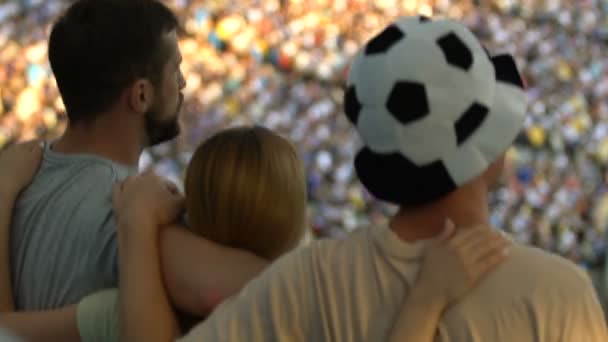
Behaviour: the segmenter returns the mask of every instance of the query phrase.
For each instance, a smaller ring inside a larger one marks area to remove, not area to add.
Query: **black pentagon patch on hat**
[[[512,56],[504,54],[506,55],[500,55],[490,58],[494,66],[497,81],[509,84],[524,89],[525,87],[524,83],[521,77],[517,68],[516,63]]]
[[[386,29],[369,41],[365,49],[365,54],[368,55],[374,54],[383,53],[387,52],[393,45],[406,36],[404,32],[395,25],[389,25]]]
[[[344,99],[344,103],[345,113],[350,122],[356,125],[362,106],[356,95],[356,91],[354,86],[349,86],[345,92]]]
[[[455,130],[457,138],[457,143],[459,146],[471,137],[474,133],[481,125],[487,116],[489,112],[489,108],[485,106],[478,103],[473,103],[465,113],[456,121],[455,125]]]
[[[393,117],[403,124],[407,124],[425,117],[430,112],[428,99],[425,86],[421,83],[404,81],[399,81],[395,83],[387,101],[386,107]]]
[[[437,43],[441,49],[445,57],[448,64],[462,69],[466,71],[470,70],[470,69],[473,64],[473,55],[469,48],[466,45],[455,33],[452,32],[438,39]]]
[[[449,174],[448,170],[440,160],[421,167],[416,165],[399,153],[395,153],[383,155],[374,153],[366,147],[361,150],[355,157],[355,169],[360,180],[370,193],[380,199],[398,205],[415,206],[429,203],[442,197],[455,190],[457,186]]]

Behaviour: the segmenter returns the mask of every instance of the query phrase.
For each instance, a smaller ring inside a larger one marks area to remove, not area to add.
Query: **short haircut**
[[[79,0],[69,7],[53,26],[49,41],[49,58],[70,122],[91,121],[98,113],[109,110],[116,103],[127,86],[139,78],[147,78],[155,85],[160,82],[163,67],[170,56],[163,46],[163,35],[177,29],[178,23],[177,19],[170,9],[157,0]]]
[[[188,167],[185,184],[187,213],[191,229],[196,233],[212,241],[232,247],[247,250],[265,259],[274,259],[298,245],[305,231],[306,223],[306,184],[303,164],[295,148],[290,142],[267,129],[260,127],[240,127],[222,131],[203,143],[196,151]]]

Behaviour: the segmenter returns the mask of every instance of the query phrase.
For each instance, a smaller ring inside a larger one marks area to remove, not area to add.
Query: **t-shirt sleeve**
[[[108,289],[89,296],[80,301],[77,308],[77,323],[80,337],[82,342],[103,342],[120,341],[119,336],[119,314],[118,289]]]
[[[305,340],[311,306],[314,301],[312,297],[312,273],[309,268],[311,264],[310,251],[304,249],[300,249],[285,256],[277,261],[258,277],[253,280],[237,295],[225,301],[205,321],[194,328],[178,342],[206,341],[274,341]]]

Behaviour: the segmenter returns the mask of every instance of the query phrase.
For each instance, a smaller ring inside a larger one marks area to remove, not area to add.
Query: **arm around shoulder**
[[[28,341],[67,341],[80,341],[76,318],[76,305],[64,308],[50,311],[38,312],[13,312],[0,315],[0,326],[9,330],[18,336]]]
[[[295,340],[309,340],[314,339],[314,332],[309,323],[311,318],[319,316],[313,312],[317,299],[314,290],[314,274],[310,271],[309,264],[311,260],[306,251],[296,250],[282,257],[270,266],[261,274],[250,282],[236,295],[230,298],[216,308],[208,318],[190,331],[180,342],[199,341],[272,341]]]
[[[161,258],[164,278],[170,298],[177,307],[191,314],[205,316],[210,313],[219,302],[237,293],[252,279],[261,273],[269,265],[267,261],[245,251],[219,245],[195,235],[182,226],[174,226],[163,230],[161,234]]]

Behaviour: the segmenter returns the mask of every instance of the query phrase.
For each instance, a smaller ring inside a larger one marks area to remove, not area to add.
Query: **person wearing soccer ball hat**
[[[404,267],[407,260],[416,263],[421,249],[440,232],[444,219],[451,218],[459,228],[479,224],[489,227],[488,192],[499,180],[507,151],[522,129],[526,107],[524,85],[511,55],[491,56],[469,30],[453,20],[430,21],[425,18],[407,18],[395,22],[374,38],[357,54],[351,68],[345,95],[345,113],[355,126],[363,145],[355,156],[355,168],[360,181],[377,198],[399,206],[399,211],[392,219],[388,228],[376,230],[376,237],[386,248],[385,255],[400,259],[395,267]],[[445,312],[439,328],[443,341],[608,341],[604,316],[589,277],[570,261],[535,248],[514,244],[510,251],[510,258],[462,301]],[[472,243],[468,248],[481,248]]]
[[[356,154],[355,166],[363,184],[380,199],[400,205],[400,209],[387,226],[362,227],[345,240],[319,241],[281,257],[237,295],[225,301],[205,320],[179,341],[438,341],[608,341],[603,315],[588,277],[570,262],[537,249],[515,244],[507,247],[511,256],[505,259],[505,239],[489,227],[486,195],[500,173],[503,155],[519,131],[526,108],[522,83],[511,56],[490,57],[467,28],[453,20],[401,18],[370,41],[355,57],[345,96],[346,114],[356,126],[364,146]],[[150,233],[158,233],[153,220],[138,221],[136,213],[171,210],[171,204],[162,204],[166,185],[143,176],[115,188],[115,207],[121,220],[118,235],[127,236],[122,272],[132,275],[121,279],[120,308],[135,306],[144,317],[130,316],[120,318],[128,341],[166,341],[171,334],[171,313],[160,276],[148,263],[158,259]],[[155,323],[153,330],[145,325],[146,321]],[[481,283],[479,274],[488,274]]]

